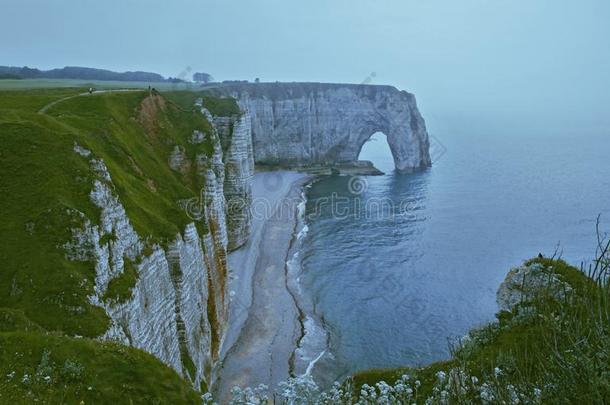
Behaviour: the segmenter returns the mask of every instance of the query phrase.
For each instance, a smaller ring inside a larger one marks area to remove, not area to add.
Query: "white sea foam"
[[[306,225],[304,225],[302,229],[300,231],[297,236],[297,239],[300,240],[304,238],[307,234],[309,230],[308,226]]]
[[[319,323],[311,316],[307,315],[303,323],[304,331],[304,335],[297,350],[297,353],[301,361],[303,366],[305,366],[304,375],[310,375],[312,372],[317,362],[327,353],[326,340],[327,336],[325,331]]]

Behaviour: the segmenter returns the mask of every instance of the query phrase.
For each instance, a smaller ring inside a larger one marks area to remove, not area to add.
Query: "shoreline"
[[[286,380],[293,372],[293,366],[299,343],[306,334],[298,297],[294,295],[292,275],[288,267],[299,240],[304,210],[304,187],[315,177],[308,174],[285,171],[256,173],[252,180],[253,204],[253,214],[251,236],[245,245],[228,255],[229,269],[229,320],[226,333],[221,344],[220,360],[212,373],[212,385],[215,395],[223,403],[229,399],[231,388],[236,385],[244,388],[265,384],[274,390],[279,382]]]
[[[301,202],[297,216],[297,223],[295,228],[293,241],[286,264],[287,278],[287,287],[294,299],[300,314],[299,320],[301,324],[301,335],[296,343],[290,365],[292,374],[296,376],[308,375],[313,377],[317,384],[322,388],[330,387],[335,380],[334,375],[335,360],[330,345],[330,336],[323,320],[315,314],[312,297],[303,292],[300,278],[303,274],[303,243],[307,236],[309,228],[305,214],[307,199],[306,190],[312,187],[315,182],[320,181],[319,177],[313,177],[302,187],[301,196]]]

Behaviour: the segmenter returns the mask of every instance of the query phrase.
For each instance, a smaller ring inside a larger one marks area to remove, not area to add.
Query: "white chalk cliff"
[[[393,156],[396,170],[409,171],[430,166],[429,141],[424,121],[418,110],[414,95],[391,86],[311,83],[238,83],[217,85],[209,90],[212,94],[237,98],[241,108],[250,113],[255,163],[291,166],[326,165],[356,161],[364,143],[376,132],[383,132],[386,136]]]
[[[154,245],[145,250],[147,235],[139,235],[134,229],[114,187],[110,173],[103,161],[81,146],[75,144],[74,151],[88,160],[95,178],[90,199],[100,210],[100,219],[88,218],[79,213],[83,227],[72,230],[73,238],[64,245],[69,259],[94,262],[96,273],[95,292],[90,298],[91,303],[103,307],[111,320],[110,327],[100,339],[115,341],[142,349],[152,354],[177,371],[197,388],[204,382],[209,382],[228,320],[228,298],[226,292],[226,283],[228,271],[226,257],[229,246],[238,247],[247,240],[250,230],[249,208],[251,200],[250,179],[253,173],[251,137],[248,116],[214,117],[206,110],[201,111],[214,126],[211,134],[214,150],[210,158],[202,153],[196,157],[196,168],[205,185],[201,196],[188,203],[179,200],[175,203],[185,206],[194,221],[202,221],[205,233],[201,235],[194,222],[187,225],[183,232],[165,246]],[[137,273],[137,279],[129,299],[121,300],[106,296],[109,284],[127,271],[127,262],[132,263]],[[180,147],[176,146],[168,158],[168,166],[179,172],[186,158]],[[241,199],[241,205],[227,213],[227,200]],[[194,131],[190,142],[197,143],[203,141],[204,134]],[[221,135],[225,145],[221,145]]]

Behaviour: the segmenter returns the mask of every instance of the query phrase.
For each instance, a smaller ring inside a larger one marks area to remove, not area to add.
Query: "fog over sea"
[[[433,141],[434,167],[414,174],[396,174],[384,134],[376,134],[365,145],[359,158],[372,160],[387,175],[355,179],[345,176],[332,176],[315,183],[308,191],[306,211],[309,231],[304,242],[302,287],[313,299],[316,314],[323,319],[330,333],[330,342],[339,366],[338,375],[366,368],[420,365],[448,357],[448,339],[464,335],[471,327],[494,319],[496,291],[509,269],[540,253],[549,256],[557,252],[570,263],[577,264],[594,256],[596,244],[596,217],[601,214],[603,230],[610,231],[610,137],[569,133],[554,136],[530,134],[498,136],[459,134]],[[327,204],[319,203],[334,196],[342,202],[340,215]],[[394,212],[379,208],[378,201],[393,203]]]

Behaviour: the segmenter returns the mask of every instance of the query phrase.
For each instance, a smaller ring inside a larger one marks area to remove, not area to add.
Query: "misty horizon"
[[[391,1],[383,6],[363,1],[313,2],[301,3],[270,0],[244,4],[190,0],[180,5],[134,1],[121,4],[120,14],[107,3],[68,1],[57,4],[29,0],[8,2],[8,12],[0,16],[0,33],[5,40],[1,64],[49,69],[67,66],[82,66],[121,71],[150,71],[169,77],[181,77],[195,71],[209,72],[216,80],[286,81],[388,84],[414,93],[433,133],[442,136],[463,133],[518,135],[532,131],[553,134],[607,134],[610,123],[607,108],[610,104],[610,52],[608,48],[610,5],[600,0],[563,4],[545,0],[532,2],[440,1],[429,3]]]

